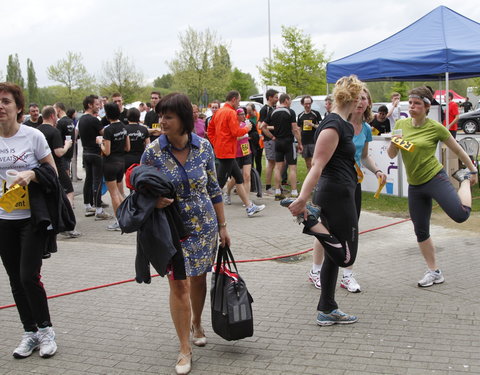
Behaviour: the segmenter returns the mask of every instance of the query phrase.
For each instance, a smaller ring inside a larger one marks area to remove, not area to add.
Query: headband
[[[416,98],[422,100],[429,105],[431,105],[431,101],[428,98],[419,96],[420,95],[411,94],[413,95],[409,95],[409,98]]]

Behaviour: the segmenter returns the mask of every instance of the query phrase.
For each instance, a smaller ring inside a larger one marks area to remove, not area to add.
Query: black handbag
[[[253,336],[253,315],[251,303],[253,303],[253,299],[248,291],[245,283],[239,274],[232,254],[228,246],[219,248],[216,262],[212,276],[211,301],[212,325],[214,332],[226,340],[231,341]]]

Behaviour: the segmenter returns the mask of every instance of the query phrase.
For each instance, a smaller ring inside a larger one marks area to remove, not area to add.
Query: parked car
[[[321,115],[323,119],[323,117],[326,111],[325,106],[325,101],[326,95],[312,95],[313,102],[312,105],[312,109],[318,111]],[[302,96],[298,96],[294,99],[292,101],[290,108],[294,111],[297,116],[302,112],[304,111],[304,107],[302,106],[300,101],[303,96],[302,94]]]
[[[458,126],[460,128],[466,133],[464,134],[474,134],[478,131],[480,131],[480,108],[466,113],[464,113],[459,115]]]

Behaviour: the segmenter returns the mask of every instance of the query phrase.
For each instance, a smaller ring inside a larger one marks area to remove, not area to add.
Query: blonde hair
[[[336,82],[335,87],[333,91],[333,98],[336,106],[342,107],[356,100],[360,94],[365,88],[364,83],[360,81],[356,75],[351,75],[342,77]]]
[[[370,93],[367,87],[365,86],[363,90],[363,91],[366,95],[368,100],[368,105],[366,109],[363,114],[363,121],[369,123],[373,120],[374,116],[372,112],[372,102]]]

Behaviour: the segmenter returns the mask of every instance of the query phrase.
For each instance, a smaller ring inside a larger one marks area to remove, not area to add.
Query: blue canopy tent
[[[331,62],[327,64],[327,82],[334,83],[341,77],[346,75],[355,74],[363,81],[384,81],[388,80],[403,81],[421,81],[442,79],[445,75],[448,91],[448,79],[457,79],[475,77],[480,76],[480,24],[444,6],[440,6],[404,29],[386,39],[363,50],[348,56]]]

